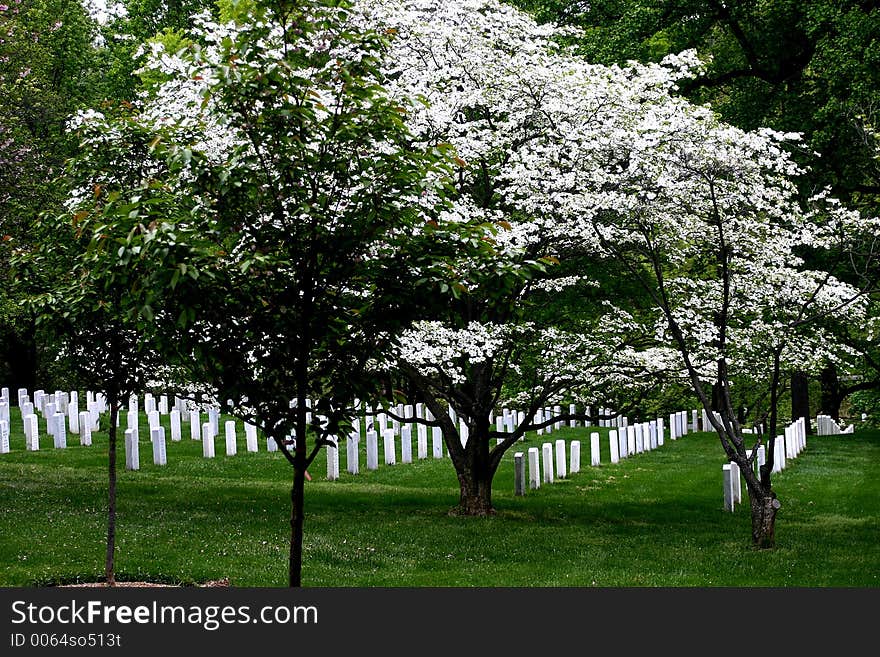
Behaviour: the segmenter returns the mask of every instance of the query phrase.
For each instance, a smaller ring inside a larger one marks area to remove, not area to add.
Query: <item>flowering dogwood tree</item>
[[[773,546],[776,513],[780,505],[770,480],[774,442],[770,440],[768,461],[756,475],[754,467],[757,445],[746,444],[731,402],[730,382],[733,373],[771,381],[771,395],[777,393],[781,363],[792,369],[807,369],[846,351],[817,320],[832,318],[861,322],[865,312],[863,292],[825,272],[806,269],[802,255],[808,249],[844,248],[841,242],[863,232],[877,234],[877,220],[866,220],[821,196],[802,204],[792,180],[799,172],[784,144],[797,137],[767,130],[748,133],[721,123],[710,110],[670,97],[656,104],[622,105],[616,127],[629,137],[604,143],[595,140],[574,101],[565,116],[571,122],[544,143],[533,142],[521,158],[523,170],[533,172],[521,192],[519,208],[535,213],[554,206],[576,240],[583,234],[638,281],[658,308],[657,337],[677,347],[695,391],[719,436],[727,458],[741,466],[751,501],[753,542],[759,546]],[[712,382],[720,390],[721,412],[716,419],[706,387]],[[671,72],[661,86],[671,88],[675,79]],[[775,434],[775,414],[769,425]]]
[[[541,305],[566,289],[594,289],[585,271],[570,271],[569,263],[588,256],[595,245],[574,241],[553,207],[519,209],[520,181],[532,175],[520,154],[553,133],[571,94],[578,94],[579,109],[592,102],[588,115],[596,139],[613,140],[623,138],[602,128],[617,107],[604,105],[619,94],[653,103],[655,84],[648,74],[643,80],[629,71],[587,66],[554,43],[559,29],[536,24],[529,16],[495,0],[471,0],[454,2],[362,0],[355,5],[365,25],[379,25],[393,35],[385,66],[391,92],[402,98],[418,94],[426,102],[406,118],[412,132],[422,143],[450,143],[458,156],[453,202],[444,216],[451,221],[492,227],[486,238],[493,251],[477,260],[462,252],[451,263],[460,278],[452,300],[410,327],[400,339],[394,365],[407,376],[440,425],[460,483],[459,511],[468,514],[492,514],[491,484],[504,453],[527,431],[569,418],[567,414],[534,422],[536,411],[563,399],[602,400],[639,393],[670,365],[669,350],[661,346],[649,352],[633,318],[609,305],[594,304],[586,314],[575,312],[557,318],[541,312]],[[528,419],[511,433],[497,434],[489,419],[513,384],[517,394],[512,399]],[[466,432],[449,417],[447,407],[466,424]]]

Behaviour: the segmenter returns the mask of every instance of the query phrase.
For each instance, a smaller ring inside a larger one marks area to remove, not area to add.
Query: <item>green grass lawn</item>
[[[691,434],[657,449],[610,465],[606,429],[565,429],[521,443],[522,450],[561,438],[582,441],[582,472],[517,498],[513,493],[513,450],[509,451],[495,479],[494,502],[499,514],[490,518],[463,518],[448,515],[458,498],[457,480],[448,458],[387,466],[381,462],[378,471],[366,471],[365,445],[361,440],[361,475],[345,474],[345,449],[340,450],[340,480],[328,482],[323,457],[310,469],[314,480],[306,483],[304,585],[327,587],[527,586],[672,587],[878,587],[880,579],[880,431],[808,439],[807,449],[774,479],[782,505],[777,524],[777,549],[757,552],[751,548],[748,508],[738,505],[734,514],[722,512],[721,447],[713,434]],[[246,454],[244,433],[239,424],[238,455],[227,458],[222,430],[216,441],[216,459],[203,459],[200,442],[190,441],[186,422],[181,443],[168,441],[168,466],[154,467],[145,418],[141,433],[141,471],[125,471],[121,439],[120,450],[117,579],[188,583],[227,578],[233,586],[286,586],[287,577],[290,468],[279,453],[268,454],[261,436],[259,454]],[[40,452],[27,452],[16,407],[12,411],[12,452],[0,457],[0,586],[28,586],[96,580],[102,577],[106,526],[106,433],[96,433],[92,447],[79,446],[78,436],[68,435],[68,449],[57,451],[43,433]],[[602,434],[602,466],[589,467],[589,431]]]

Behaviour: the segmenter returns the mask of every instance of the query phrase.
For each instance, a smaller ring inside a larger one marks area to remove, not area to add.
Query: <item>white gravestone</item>
[[[383,439],[384,461],[386,465],[396,465],[396,453],[395,434],[393,429],[388,429],[383,432]]]
[[[226,456],[234,456],[237,452],[237,440],[235,423],[232,419],[225,422],[225,436]]]
[[[66,432],[66,416],[62,413],[56,413],[54,417],[54,421],[53,423],[55,431],[54,437],[55,441],[54,444],[55,448],[63,449],[67,447]]]
[[[469,436],[469,430],[468,426],[462,418],[459,423],[459,431],[462,448],[466,446]]]
[[[730,512],[734,512],[734,494],[732,473],[730,463],[722,465],[723,475],[723,509]]]
[[[339,477],[339,459],[338,442],[335,436],[328,436],[328,441],[334,444],[325,446],[326,457],[327,479],[330,481],[336,481]]]
[[[637,453],[636,450],[636,429],[635,425],[630,425],[625,428],[626,438],[626,454],[629,455]]]
[[[401,426],[400,434],[401,438],[401,459],[402,463],[412,463],[412,424],[405,424]]]
[[[434,426],[432,429],[432,448],[433,458],[438,459],[443,458],[443,447],[442,430],[440,427]]]
[[[541,478],[539,460],[539,451],[537,447],[531,447],[528,449],[529,469],[529,488],[534,490],[540,488],[541,482]]]
[[[552,484],[554,482],[553,461],[553,445],[550,443],[542,443],[543,484],[544,483]]]
[[[159,399],[158,407],[158,411],[161,415],[165,415],[169,413],[168,402],[168,397],[165,395],[161,395]]]
[[[427,426],[421,423],[417,425],[417,455],[418,459],[427,459]]]
[[[151,437],[153,456],[153,461],[155,465],[163,466],[167,464],[166,444],[164,427],[159,426],[155,428],[151,429]]]
[[[39,451],[39,424],[38,415],[34,414],[26,416],[25,422],[27,441],[27,449],[31,451]]]
[[[68,403],[68,427],[71,434],[78,434],[80,430],[78,403],[74,401]]]
[[[198,411],[190,411],[190,428],[191,440],[195,440],[197,441],[201,440],[201,429],[202,427],[200,419],[200,415]]]
[[[610,463],[617,464],[620,458],[618,437],[616,430],[609,431]],[[593,432],[591,435],[591,445],[593,441],[593,435],[597,441],[599,437],[598,432]]]
[[[628,447],[628,434],[631,427],[625,427],[617,430],[618,438],[618,453],[620,458],[627,458],[630,453]]]
[[[177,442],[181,440],[181,416],[178,410],[175,409],[170,412],[170,427],[171,439],[173,442]]]
[[[10,446],[9,437],[10,433],[9,424],[7,420],[0,420],[0,454],[5,454],[10,452]]]
[[[80,412],[79,422],[80,432],[79,431],[80,445],[89,446],[92,444],[92,434],[89,412]],[[135,433],[137,435],[136,430]]]
[[[160,421],[160,415],[158,411],[154,410],[148,413],[148,419],[149,427],[150,431],[161,426]],[[152,432],[151,434],[151,440],[152,438]]]
[[[664,446],[664,434],[665,430],[663,417],[656,419],[656,424],[657,442],[658,446]]]
[[[359,473],[359,453],[358,446],[360,438],[359,433],[352,432],[346,439],[346,449],[347,447],[346,457],[347,473],[355,475]]]
[[[578,440],[573,440],[570,445],[570,450],[569,473],[573,475],[580,472],[580,464],[581,442]]]
[[[560,439],[555,441],[556,469],[556,476],[560,479],[566,478],[567,474],[566,451],[566,440]]]
[[[206,458],[215,458],[215,437],[210,422],[203,423],[202,430],[203,456]]]
[[[591,466],[596,466],[600,465],[601,458],[600,457],[600,438],[598,432],[592,432],[590,436],[591,454]]]
[[[634,431],[635,453],[643,453],[645,450],[644,438],[643,433],[643,425],[640,423],[638,423],[633,426]]]
[[[248,452],[258,452],[258,443],[256,426],[246,422],[244,425],[246,441],[246,448]]]
[[[366,444],[367,466],[368,470],[378,470],[378,432],[369,429],[366,433]]]
[[[131,429],[127,429],[124,434],[124,441],[126,465],[126,469],[135,471],[139,469],[139,445],[138,438]]]
[[[734,501],[737,503],[742,503],[742,498],[740,469],[737,463],[733,461],[730,462],[731,477],[733,488]]]

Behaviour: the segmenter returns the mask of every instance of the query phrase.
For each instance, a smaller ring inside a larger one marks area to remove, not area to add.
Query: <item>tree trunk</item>
[[[9,386],[12,391],[22,388],[26,388],[32,397],[36,387],[37,369],[36,330],[33,322],[29,321],[23,326],[19,326],[9,334],[6,357],[9,367]]]
[[[491,493],[493,476],[485,468],[480,471],[469,471],[457,473],[460,484],[460,500],[456,512],[462,515],[475,516],[495,515],[495,511],[492,505]]]
[[[484,414],[477,411],[474,419],[469,427],[469,435],[463,459],[455,463],[456,470],[460,485],[460,502],[455,512],[462,515],[477,516],[493,515],[495,511],[492,506],[491,493],[492,481],[497,468],[490,457],[488,411]],[[476,417],[483,417],[482,421]]]
[[[117,434],[116,419],[119,407],[118,396],[115,392],[109,392],[110,417],[108,435],[108,516],[105,567],[105,581],[108,586],[115,586],[115,548],[117,504],[117,475],[116,471],[117,451]]]
[[[777,512],[781,505],[773,492],[768,494],[750,495],[750,501],[753,547],[760,549],[769,549],[775,546],[775,524]]]
[[[796,371],[791,373],[791,400],[792,422],[804,417],[809,420],[811,416],[809,400],[809,380],[806,373],[800,371]]]
[[[303,529],[304,519],[304,491],[305,471],[304,467],[295,466],[291,494],[291,513],[290,520],[291,532],[289,562],[289,587],[302,587]]]
[[[840,410],[840,406],[842,398],[836,366],[830,362],[821,372],[820,378],[821,388],[821,397],[820,402],[821,408],[821,412],[826,415],[830,415],[835,421],[839,420]]]

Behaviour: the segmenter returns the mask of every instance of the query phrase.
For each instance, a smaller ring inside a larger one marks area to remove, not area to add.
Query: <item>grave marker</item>
[[[373,430],[367,430],[366,435],[367,470],[378,470],[378,433]]]
[[[9,437],[10,433],[9,424],[7,420],[0,420],[0,454],[5,454],[10,452],[10,446]]]
[[[79,413],[79,426],[80,430],[79,434],[80,440],[80,444],[84,446],[90,446],[92,443],[92,432],[90,422],[90,417],[88,413],[84,411]],[[135,435],[137,435],[137,431],[135,429]]]
[[[723,509],[730,512],[734,512],[734,494],[732,474],[730,463],[722,465],[723,475]]]
[[[432,428],[432,446],[433,458],[438,459],[443,457],[443,446],[442,429],[436,426]]]
[[[197,441],[201,440],[201,429],[202,427],[200,419],[200,415],[198,411],[194,410],[189,413],[190,421],[190,426],[191,440],[195,440]]]
[[[332,444],[325,446],[326,456],[327,479],[330,481],[336,481],[339,477],[339,457],[338,442],[336,436],[328,436],[328,441]]]
[[[245,423],[244,426],[246,439],[247,451],[253,453],[258,451],[258,443],[256,426],[249,423]]]
[[[573,440],[570,445],[570,462],[569,471],[572,475],[580,472],[580,465],[581,443],[579,440]]]
[[[567,475],[566,452],[566,440],[560,439],[555,441],[556,465],[556,476],[560,479],[564,479]]]
[[[514,455],[514,478],[515,496],[524,496],[526,491],[525,486],[525,467],[524,456],[522,452],[516,452]]]
[[[233,420],[229,420],[225,422],[225,432],[226,454],[228,456],[234,456],[237,452],[237,441],[235,421]]]
[[[139,445],[137,437],[131,429],[127,429],[124,433],[124,445],[125,451],[126,469],[134,471],[139,470]]]
[[[402,463],[412,463],[412,424],[403,424],[400,432],[401,440],[401,457]]]
[[[611,430],[609,434],[610,460],[612,464],[618,464],[620,457],[618,437],[616,430]],[[591,446],[593,441],[593,435],[598,441],[599,436],[598,432],[593,432],[591,435]]]
[[[215,436],[212,430],[211,422],[207,422],[202,425],[202,432],[203,454],[204,458],[215,458]]]
[[[53,425],[55,429],[54,438],[54,444],[55,448],[65,449],[67,447],[66,432],[66,416],[62,413],[55,413]]]
[[[541,482],[539,463],[539,451],[537,447],[531,447],[528,449],[529,467],[529,488],[534,490],[540,488]]]
[[[181,417],[180,413],[176,408],[170,412],[170,423],[171,441],[176,442],[181,440]]]
[[[393,429],[388,429],[383,432],[383,443],[384,461],[386,465],[396,465],[396,455],[395,434]]]
[[[554,483],[553,460],[553,445],[550,443],[542,443],[543,483]]]
[[[166,444],[164,427],[160,426],[150,430],[154,465],[165,466],[167,463]]]

